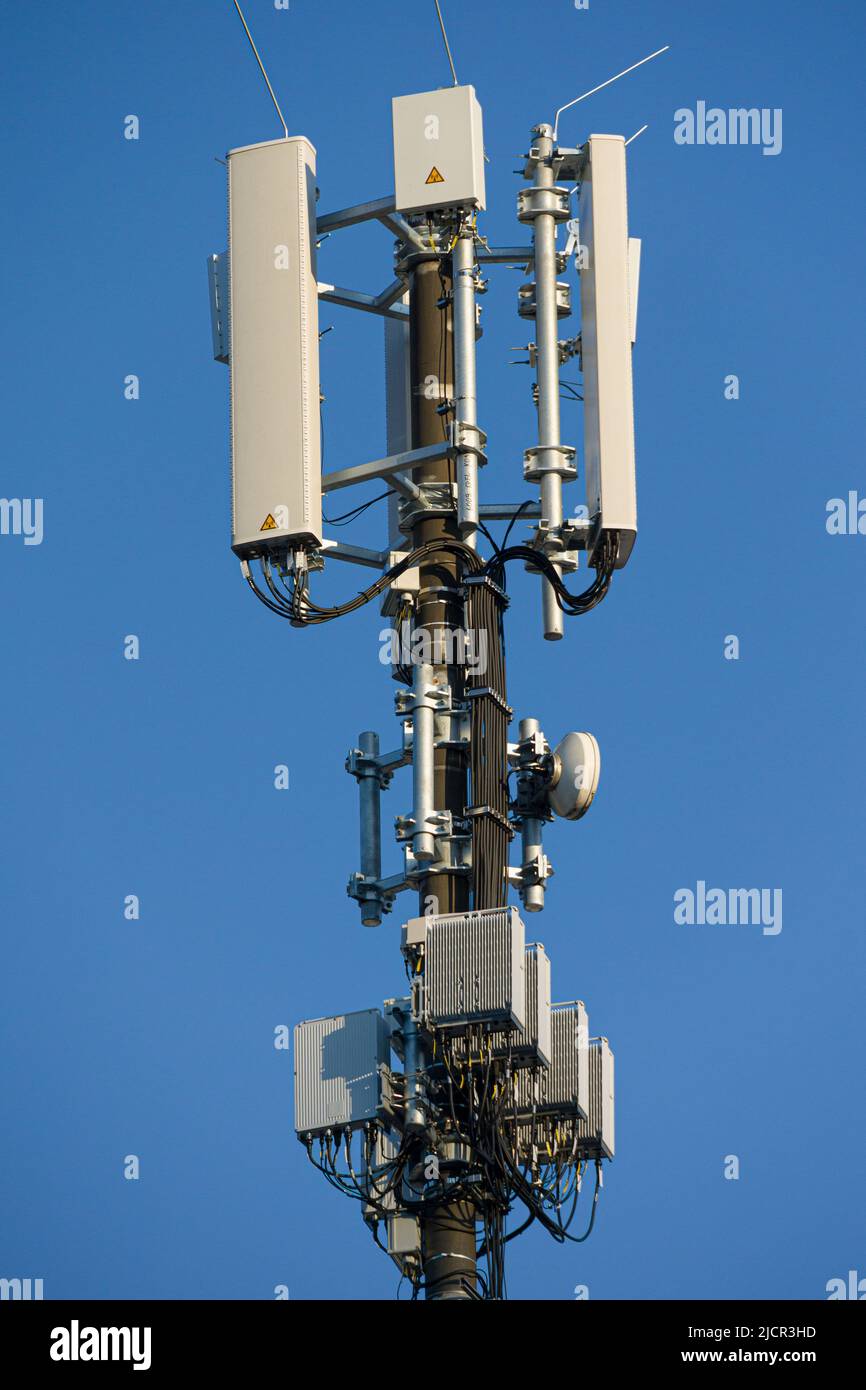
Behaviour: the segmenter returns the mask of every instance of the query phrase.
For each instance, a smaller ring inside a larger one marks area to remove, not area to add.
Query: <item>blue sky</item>
[[[4,7],[4,443],[0,494],[45,500],[42,545],[0,535],[6,677],[3,684],[2,1113],[0,1276],[43,1277],[46,1297],[268,1298],[284,1283],[293,1297],[392,1297],[398,1278],[350,1205],[310,1168],[291,1128],[289,1056],[271,1045],[275,1026],[373,1004],[400,991],[399,908],[379,931],[363,930],[343,888],[356,860],[356,790],[342,763],[360,728],[397,732],[373,607],[323,629],[296,633],[251,599],[228,548],[227,372],[212,361],[204,258],[225,246],[224,150],[280,133],[232,6],[215,0]],[[851,119],[865,29],[860,6],[793,2],[706,4],[503,0],[445,7],[460,80],[474,82],[484,109],[490,241],[516,241],[516,169],[531,127],[565,101],[667,42],[672,51],[563,117],[561,139],[650,127],[630,148],[630,230],[644,240],[635,376],[640,530],[633,558],[598,611],[569,623],[565,643],[542,642],[534,583],[515,572],[508,620],[510,703],[556,738],[572,727],[593,730],[604,755],[600,794],[584,822],[552,826],[547,847],[557,869],[544,914],[529,923],[553,959],[554,998],[581,997],[617,1055],[617,1147],[592,1240],[565,1250],[535,1233],[509,1247],[509,1294],[568,1300],[580,1283],[596,1298],[824,1298],[827,1280],[865,1269],[861,1010],[865,940],[862,835],[865,536],[828,536],[827,500],[864,494],[860,136]],[[323,211],[390,191],[390,97],[448,81],[432,4],[367,3],[247,0],[247,12],[291,128],[316,145]],[[527,496],[518,464],[534,430],[527,369],[507,365],[529,333],[516,314],[517,272],[492,269],[479,353],[480,421],[491,439],[486,498]],[[337,307],[322,313],[328,468],[384,453],[381,325]],[[783,150],[676,145],[673,112],[697,104],[783,109]],[[674,892],[698,883],[783,890],[783,930],[676,924]],[[390,237],[373,227],[334,235],[322,248],[321,277],[375,291],[389,280]],[[350,534],[359,544],[381,544],[385,519],[377,507]],[[387,818],[409,806],[405,772],[388,794]],[[346,596],[356,577],[343,566],[321,591]],[[563,407],[563,437],[580,442],[579,407]],[[140,1156],[140,1181],[123,1180],[124,1155]],[[289,764],[290,791],[273,789],[275,764]],[[125,895],[141,897],[141,920],[124,920]],[[123,660],[125,635],[140,637],[140,661]],[[140,116],[140,140],[123,140],[125,115]],[[127,373],[141,377],[140,400],[123,399]],[[740,637],[740,660],[724,660],[725,635]],[[740,1157],[740,1180],[723,1179],[727,1154]],[[740,377],[739,400],[723,397],[729,373]]]

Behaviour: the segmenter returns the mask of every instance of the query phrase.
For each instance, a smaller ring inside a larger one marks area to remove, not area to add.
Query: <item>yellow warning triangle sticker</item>
[[[260,528],[260,531],[264,531],[274,529],[278,529],[277,524],[272,514],[270,512]]]
[[[431,170],[425,182],[427,185],[444,183],[444,178],[435,165]]]

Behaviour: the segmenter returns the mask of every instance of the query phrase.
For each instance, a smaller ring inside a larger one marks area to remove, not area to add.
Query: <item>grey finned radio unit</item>
[[[522,1031],[526,1022],[525,981],[525,933],[523,921],[515,908],[503,908],[442,915],[419,920],[424,923],[424,959],[423,980],[425,1017],[430,1026],[457,1036],[477,1025],[490,1025]],[[415,919],[407,925],[407,933],[420,921]]]
[[[318,304],[315,264],[315,151],[307,139],[299,137],[265,142],[232,150],[228,155],[229,238],[227,303],[215,318],[215,338],[227,312],[231,385],[232,541],[234,552],[245,559],[282,550],[320,546],[322,540]],[[217,271],[212,267],[212,296]]]
[[[551,1060],[551,965],[542,943],[529,943],[525,949],[525,1023],[521,1033],[501,1031],[490,1035],[493,1056],[509,1057],[514,1068],[548,1066]]]
[[[390,1048],[389,1033],[382,1014],[376,1008],[299,1023],[294,1030],[295,1127],[300,1136],[318,1136],[334,1130],[355,1129],[384,1115],[390,1099]]]
[[[539,1073],[537,1106],[540,1111],[567,1114],[585,1118],[588,1112],[590,1086],[588,1016],[582,1000],[552,1005],[551,1013],[551,1062],[549,1068]]]
[[[594,1159],[613,1159],[615,1151],[615,1138],[614,1055],[605,1037],[590,1040],[588,1054],[588,1116],[584,1119],[579,1119],[576,1127],[578,1152],[584,1157]]]

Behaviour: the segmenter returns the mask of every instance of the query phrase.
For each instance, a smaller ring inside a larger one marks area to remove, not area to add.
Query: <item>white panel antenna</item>
[[[318,298],[315,268],[315,151],[307,139],[299,137],[248,146],[229,152],[229,363],[231,375],[231,437],[233,517],[233,550],[243,558],[321,544],[321,465],[319,403]]]
[[[617,569],[623,566],[630,555],[637,529],[632,371],[631,355],[636,312],[637,254],[631,255],[628,233],[625,139],[616,135],[591,135],[587,144],[580,186],[579,221],[586,259],[580,275],[581,307],[581,352],[584,388],[584,445],[588,509],[594,528],[593,549],[605,533],[614,533],[618,539]]]

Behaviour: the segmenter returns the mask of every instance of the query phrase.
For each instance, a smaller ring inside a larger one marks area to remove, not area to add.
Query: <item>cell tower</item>
[[[360,1200],[364,1222],[417,1294],[436,1300],[505,1297],[505,1242],[537,1222],[558,1242],[587,1239],[595,1219],[604,1162],[614,1156],[614,1057],[606,1037],[592,1036],[584,1002],[551,1003],[551,962],[541,943],[527,941],[523,916],[543,909],[551,868],[542,836],[553,816],[577,821],[591,806],[599,781],[600,751],[591,733],[569,732],[553,746],[534,717],[521,717],[512,738],[505,669],[506,570],[515,561],[539,578],[543,636],[561,639],[567,619],[597,607],[631,554],[636,532],[632,381],[640,242],[628,237],[625,137],[593,133],[577,148],[558,143],[558,120],[533,126],[516,203],[521,243],[489,246],[479,222],[486,199],[481,107],[472,86],[457,84],[452,87],[393,98],[394,194],[334,212],[317,211],[316,152],[308,138],[285,136],[228,152],[229,248],[209,261],[214,352],[231,373],[232,545],[247,584],[264,605],[295,628],[329,622],[377,601],[394,628],[391,658],[398,732],[392,741],[363,730],[345,760],[360,797],[360,859],[347,887],[365,926],[374,928],[408,894],[400,937],[407,991],[374,1008],[298,1023],[294,1035],[295,1129],[311,1160],[333,1186]],[[482,503],[478,491],[488,443],[475,382],[484,273],[504,265],[525,268],[516,312],[536,328],[527,349],[538,432],[523,451],[522,478],[534,491],[514,503]],[[383,458],[321,472],[318,301],[379,315],[385,323],[387,443]],[[394,280],[376,295],[320,281],[316,243],[326,234],[375,220],[394,238]],[[323,534],[322,495],[383,478],[390,489],[387,545],[377,552]],[[370,568],[379,577],[343,604],[322,607],[315,599],[316,575],[333,560]],[[583,375],[583,455],[560,437],[561,368],[574,359]],[[411,781],[393,822],[403,861],[392,873],[382,870],[381,797],[402,767]],[[572,313],[571,264],[579,275],[580,331],[562,326]],[[581,476],[586,502],[565,513],[562,490]],[[580,590],[573,586],[581,558],[595,576]],[[509,523],[500,545],[487,530],[492,520]],[[528,538],[508,545],[513,526],[529,522]],[[589,1164],[595,1177],[579,1201]]]

